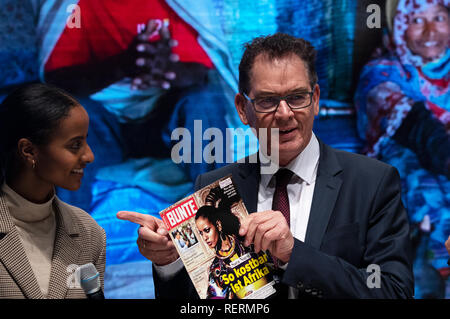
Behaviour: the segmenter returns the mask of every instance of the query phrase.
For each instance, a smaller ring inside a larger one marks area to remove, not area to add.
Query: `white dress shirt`
[[[316,179],[320,153],[320,147],[317,139],[313,133],[309,143],[302,152],[285,167],[294,173],[287,186],[287,190],[289,199],[290,215],[290,229],[293,236],[304,243],[311,208]],[[257,208],[258,212],[272,210],[272,204],[276,183],[275,174],[262,174],[259,186]],[[298,294],[298,290],[289,286],[288,294],[288,298],[293,299],[297,298]],[[281,268],[286,269],[287,263]]]
[[[313,133],[309,143],[304,150],[285,167],[294,173],[287,187],[290,210],[290,219],[291,223],[290,228],[293,236],[299,240],[304,241],[311,207],[312,200],[315,184],[320,152],[320,147],[317,139]],[[272,210],[272,203],[276,185],[274,175],[276,174],[262,174],[259,186],[257,208],[257,212]]]
[[[287,187],[290,207],[290,218],[291,222],[290,227],[292,233],[295,238],[301,241],[305,240],[307,226],[309,218],[312,201],[316,179],[320,153],[320,147],[316,137],[313,132],[310,141],[303,151],[292,161],[285,167],[294,173]],[[275,190],[275,181],[274,174],[262,174],[259,186],[257,208],[257,212],[272,210],[272,203]],[[154,266],[157,273],[164,279],[169,279],[182,269],[183,263],[179,257],[176,261],[165,266]],[[290,286],[288,298],[296,298],[298,291]],[[283,268],[287,267],[286,263]]]

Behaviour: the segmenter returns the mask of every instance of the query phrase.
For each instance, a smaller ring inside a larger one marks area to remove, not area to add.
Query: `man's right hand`
[[[137,243],[140,252],[143,256],[152,261],[155,265],[162,266],[169,264],[177,260],[179,256],[177,251],[172,241],[169,236],[168,232],[161,220],[153,216],[135,212],[123,211],[119,211],[117,214],[117,219],[126,220],[142,226],[138,229],[138,236]]]

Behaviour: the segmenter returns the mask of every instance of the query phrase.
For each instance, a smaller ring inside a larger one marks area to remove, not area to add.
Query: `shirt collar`
[[[316,178],[317,167],[320,154],[320,147],[317,138],[313,132],[311,138],[305,149],[287,165],[284,167],[290,170],[298,177],[302,180],[304,180],[308,185],[314,182]],[[268,186],[274,174],[261,174],[261,183],[264,187]]]

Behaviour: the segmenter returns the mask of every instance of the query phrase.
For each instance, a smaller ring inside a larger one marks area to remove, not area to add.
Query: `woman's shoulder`
[[[69,204],[61,200],[57,197],[55,197],[58,208],[61,214],[62,219],[65,227],[69,232],[87,233],[92,236],[103,236],[104,232],[103,228],[99,225],[91,215],[82,209],[78,207]]]

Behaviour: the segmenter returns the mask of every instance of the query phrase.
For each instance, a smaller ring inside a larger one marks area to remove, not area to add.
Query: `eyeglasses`
[[[271,113],[276,111],[281,101],[284,100],[291,109],[295,110],[309,107],[312,103],[313,91],[307,92],[295,93],[284,96],[277,96],[257,97],[253,99],[249,97],[244,93],[242,93],[247,100],[251,102],[256,112],[263,113]]]

